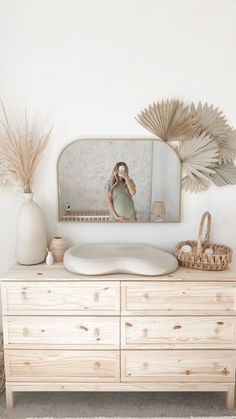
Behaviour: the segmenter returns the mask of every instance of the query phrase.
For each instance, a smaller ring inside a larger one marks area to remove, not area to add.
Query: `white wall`
[[[148,104],[163,98],[177,97],[186,101],[205,101],[223,109],[231,124],[236,127],[235,100],[236,96],[236,58],[235,53],[236,31],[235,19],[236,13],[236,1],[231,0],[32,0],[0,0],[0,47],[1,55],[0,78],[0,94],[11,117],[16,120],[23,115],[26,104],[31,116],[37,112],[43,128],[54,126],[52,138],[35,180],[34,189],[36,199],[44,211],[50,237],[55,234],[62,234],[70,244],[94,241],[136,241],[154,243],[172,251],[179,240],[196,237],[200,213],[209,209],[213,216],[213,239],[233,246],[236,253],[236,186],[212,188],[207,192],[195,195],[184,193],[182,197],[182,220],[180,224],[107,225],[81,224],[75,225],[57,224],[56,160],[60,151],[68,142],[77,137],[151,137],[135,120],[134,116]],[[16,215],[22,199],[18,191],[0,190],[0,274],[4,273],[14,260],[15,227]]]
[[[164,202],[166,212],[165,219],[171,221],[175,221],[180,219],[180,199],[181,177],[182,171],[181,162],[176,153],[171,147],[167,147],[165,143],[161,141],[155,141],[153,144],[153,161],[152,165],[154,174],[152,177],[152,197],[151,199],[152,203],[160,200]]]

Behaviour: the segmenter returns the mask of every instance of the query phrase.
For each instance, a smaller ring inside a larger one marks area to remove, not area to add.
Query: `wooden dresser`
[[[28,267],[15,265],[3,279],[1,284],[2,294],[6,381],[6,407],[11,408],[13,404],[13,393],[19,391],[215,391],[226,392],[226,405],[231,410],[234,406],[235,371],[236,361],[236,273],[229,270],[224,272],[208,272],[179,268],[175,273],[160,277],[148,277],[129,275],[112,275],[88,277],[71,274],[63,268],[62,263],[49,266],[42,264]]]

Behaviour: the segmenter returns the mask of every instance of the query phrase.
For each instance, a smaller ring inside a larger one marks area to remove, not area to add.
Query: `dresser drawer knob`
[[[132,324],[130,322],[126,322],[126,327],[132,327]]]
[[[175,325],[173,328],[174,330],[179,329],[181,329],[182,326],[180,325]]]
[[[23,328],[23,336],[26,337],[27,337],[29,333],[28,328],[24,327],[26,328]]]
[[[25,361],[24,364],[27,368],[31,366],[31,363],[29,361]]]
[[[101,364],[99,362],[95,362],[94,365],[95,370],[98,370],[100,368]]]
[[[217,324],[219,325],[223,325],[225,323],[221,321],[218,321]]]
[[[149,298],[149,297],[148,293],[145,293],[143,297],[145,302],[147,302]]]
[[[22,299],[25,300],[27,299],[27,296],[26,291],[22,291],[21,296],[22,294]]]
[[[97,291],[94,295],[94,302],[99,302],[99,294]]]
[[[185,374],[188,375],[190,375],[191,372],[188,368],[186,371],[185,369]]]
[[[228,369],[226,368],[224,368],[222,372],[224,376],[225,374],[227,376],[229,373]]]
[[[95,337],[98,338],[99,338],[100,331],[99,328],[95,328],[94,333]]]
[[[148,329],[146,328],[144,328],[143,331],[143,337],[147,337],[148,333]]]

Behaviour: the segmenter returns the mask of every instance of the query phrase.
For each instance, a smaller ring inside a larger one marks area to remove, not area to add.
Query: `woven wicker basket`
[[[217,271],[226,269],[232,260],[232,249],[228,246],[211,243],[210,244],[211,221],[211,216],[209,212],[205,212],[201,218],[199,229],[198,240],[196,241],[183,241],[177,244],[176,249],[176,256],[178,260],[180,265],[189,268],[213,271]],[[203,228],[204,223],[207,218],[207,227],[206,231],[205,240],[202,240]],[[191,246],[192,251],[188,252],[181,249],[186,245]],[[205,253],[206,249],[208,251]]]

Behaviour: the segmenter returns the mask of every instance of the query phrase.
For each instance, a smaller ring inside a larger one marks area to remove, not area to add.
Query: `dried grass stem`
[[[40,135],[35,125],[35,118],[31,124],[30,124],[25,113],[24,125],[22,129],[18,128],[14,129],[9,120],[2,100],[1,103],[4,119],[0,121],[1,126],[0,135],[0,159],[1,177],[8,176],[13,182],[16,181],[22,186],[24,192],[32,192],[33,177],[43,152],[49,140],[51,133],[51,129],[44,135]]]

